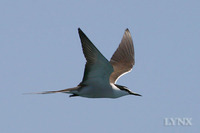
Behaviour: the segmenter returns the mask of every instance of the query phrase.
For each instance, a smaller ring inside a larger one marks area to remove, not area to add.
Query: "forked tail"
[[[77,86],[77,87],[65,89],[56,91],[48,91],[40,92],[26,93],[24,94],[49,94],[61,92],[64,93],[69,93],[75,91],[77,91],[80,87],[81,86]]]

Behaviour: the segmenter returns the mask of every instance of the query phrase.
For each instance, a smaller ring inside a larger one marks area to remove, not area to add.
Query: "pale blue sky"
[[[1,0],[0,3],[0,133],[68,133],[72,132],[76,133],[80,132],[111,133],[144,133],[148,132],[161,133],[177,132],[186,133],[194,133],[200,130],[200,95],[200,27],[200,2],[196,0],[120,0],[101,1],[91,0],[80,1],[70,0]],[[63,89],[76,86],[82,79],[85,62],[77,30],[79,26],[108,60],[118,46],[125,29],[129,28],[133,38],[135,49],[136,63],[132,72],[124,76],[118,80],[118,84],[125,85],[135,92],[143,95],[143,97],[127,96],[117,99],[90,99],[78,97],[74,98],[69,98],[67,94],[40,95],[22,95],[23,93]],[[164,118],[192,118],[192,126],[164,126]]]

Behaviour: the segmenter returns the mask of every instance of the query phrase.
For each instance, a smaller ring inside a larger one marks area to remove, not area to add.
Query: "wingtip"
[[[81,30],[79,26],[78,31],[79,33],[83,31]]]
[[[129,33],[129,29],[127,27],[125,31],[128,31]]]
[[[79,28],[78,27],[78,32],[80,37],[85,36],[86,36],[83,31]]]
[[[129,35],[131,38],[131,34],[128,28],[127,27],[124,33],[124,35]]]

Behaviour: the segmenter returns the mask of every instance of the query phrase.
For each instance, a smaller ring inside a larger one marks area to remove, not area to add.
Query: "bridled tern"
[[[44,94],[55,93],[59,92],[73,94],[69,96],[71,97],[78,96],[90,98],[116,98],[121,97],[126,95],[130,95],[141,96],[141,95],[133,92],[126,87],[121,85],[115,84],[119,77],[131,71],[134,64],[135,64],[134,51],[133,41],[132,40],[131,35],[128,29],[126,29],[120,44],[109,62],[100,52],[88,38],[83,32],[80,28],[78,28],[78,32],[80,37],[83,52],[86,59],[86,63],[85,67],[84,74],[82,81],[77,87],[65,89],[64,90],[52,91],[48,91],[37,93],[38,94]]]

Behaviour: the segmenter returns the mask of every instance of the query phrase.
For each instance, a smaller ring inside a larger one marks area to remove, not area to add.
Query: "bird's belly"
[[[113,91],[111,87],[112,86],[100,85],[96,84],[91,86],[86,86],[82,88],[81,89],[79,92],[79,96],[90,98],[113,98]]]

